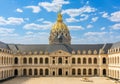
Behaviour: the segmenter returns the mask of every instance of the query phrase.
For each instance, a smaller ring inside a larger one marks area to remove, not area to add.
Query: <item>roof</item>
[[[120,42],[117,42],[113,44],[111,48],[118,48],[119,47],[120,49]]]
[[[45,52],[46,51],[50,53],[58,50],[62,50],[67,52],[72,53],[73,49],[76,53],[79,49],[81,51],[85,50],[86,51],[91,50],[92,51],[96,50],[98,53],[100,49],[102,49],[106,52],[104,53],[107,53],[108,49],[115,47],[116,47],[120,46],[120,42],[113,44],[110,43],[106,44],[74,44],[70,45],[64,44],[49,44],[51,45],[47,44],[30,44],[32,45],[28,44],[30,45],[26,44],[6,44],[2,42],[0,42],[0,48],[8,49],[13,51],[14,52],[18,52],[16,51],[23,52],[27,52],[25,53],[32,52],[36,52],[34,51],[38,52],[42,51]]]

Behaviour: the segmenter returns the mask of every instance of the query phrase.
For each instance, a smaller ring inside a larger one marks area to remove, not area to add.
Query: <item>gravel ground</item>
[[[105,77],[90,77],[86,78],[78,77],[18,77],[4,82],[2,83],[0,83],[1,84],[115,84],[114,81]]]

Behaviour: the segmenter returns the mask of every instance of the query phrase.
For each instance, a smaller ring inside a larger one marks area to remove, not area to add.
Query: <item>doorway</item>
[[[60,76],[61,74],[62,76],[62,69],[61,68],[58,70]]]

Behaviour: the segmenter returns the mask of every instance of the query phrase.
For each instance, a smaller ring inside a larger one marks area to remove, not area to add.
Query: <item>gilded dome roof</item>
[[[66,24],[63,23],[62,17],[61,13],[58,13],[58,16],[57,21],[52,27],[51,33],[52,32],[58,32],[62,31],[65,32],[69,31],[66,25]]]

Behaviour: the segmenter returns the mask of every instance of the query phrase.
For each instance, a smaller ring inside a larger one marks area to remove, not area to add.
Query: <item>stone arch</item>
[[[75,64],[76,61],[75,58],[72,58],[72,64]]]
[[[14,76],[18,76],[18,70],[16,68],[14,71]]]
[[[83,70],[83,75],[86,75],[87,73],[85,67]]]
[[[58,60],[58,64],[62,64],[62,57],[59,57]]]
[[[103,57],[103,62],[101,63],[106,64],[106,59],[107,58]]]
[[[32,58],[29,58],[29,64],[32,64]]]
[[[43,64],[43,58],[40,58],[40,64]]]
[[[16,56],[14,59],[14,64],[18,64],[18,58]]]
[[[97,64],[97,58],[94,58],[94,64]]]
[[[45,58],[45,64],[48,64],[49,63],[49,59],[47,58]]]
[[[74,69],[72,69],[72,75],[75,75],[76,74],[76,70]]]
[[[38,64],[38,59],[36,58],[34,58],[34,64]]]
[[[92,69],[88,69],[88,74],[91,75],[92,75]]]
[[[29,69],[29,75],[32,75],[32,69]]]
[[[94,69],[94,75],[97,75],[97,69]]]
[[[27,64],[27,58],[23,58],[23,64]]]
[[[38,70],[36,69],[34,69],[34,74],[35,76],[38,75]]]
[[[106,76],[106,69],[103,69],[103,75]]]
[[[26,76],[27,74],[27,69],[23,69],[23,75]]]
[[[83,58],[83,64],[86,64],[86,58]]]
[[[43,76],[43,69],[40,69],[40,75]]]
[[[91,64],[92,64],[92,58],[88,58],[88,63]]]
[[[45,75],[49,75],[49,70],[47,69],[45,69]]]
[[[78,58],[77,61],[78,64],[82,63],[81,62],[81,58]]]
[[[78,69],[77,73],[78,71],[78,75],[81,75],[81,69]]]

